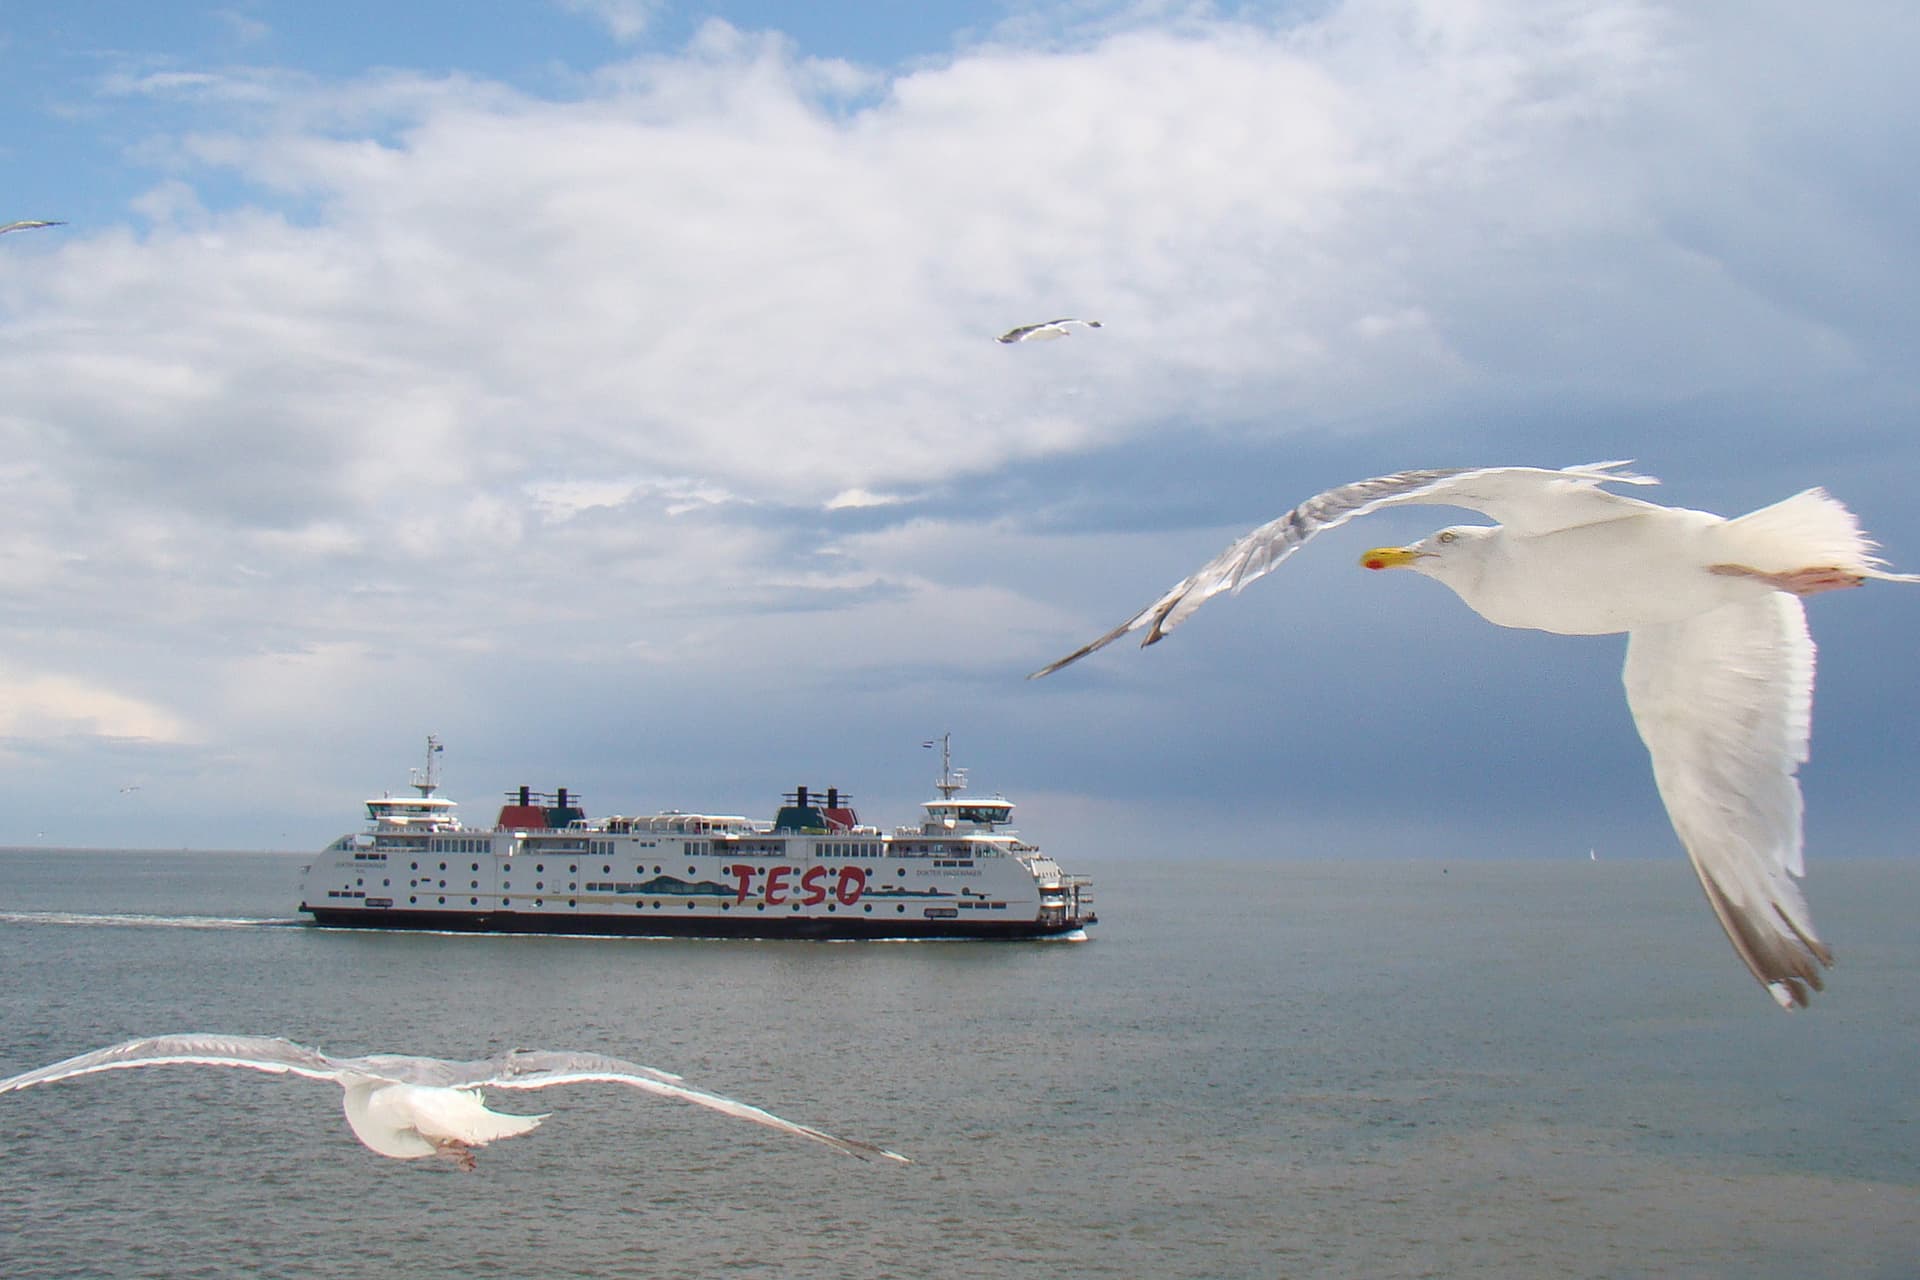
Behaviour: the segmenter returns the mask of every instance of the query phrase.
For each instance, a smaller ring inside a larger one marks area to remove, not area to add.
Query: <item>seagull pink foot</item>
[[[466,1143],[450,1139],[435,1142],[437,1156],[453,1161],[462,1171],[471,1172],[476,1169],[476,1157],[471,1147]]]
[[[1777,573],[1758,570],[1744,565],[1720,564],[1709,567],[1709,572],[1719,575],[1751,577],[1784,592],[1804,597],[1832,590],[1859,587],[1865,580],[1864,576],[1831,566],[1812,567]]]

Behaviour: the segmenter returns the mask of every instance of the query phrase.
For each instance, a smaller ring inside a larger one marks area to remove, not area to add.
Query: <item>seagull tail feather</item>
[[[1857,518],[1847,507],[1820,488],[1810,488],[1771,505],[1727,521],[1722,531],[1728,540],[1730,553],[1743,563],[1771,571],[1789,571],[1813,567],[1832,567],[1877,580],[1920,583],[1920,575],[1890,573],[1877,553],[1878,544],[1863,532]]]

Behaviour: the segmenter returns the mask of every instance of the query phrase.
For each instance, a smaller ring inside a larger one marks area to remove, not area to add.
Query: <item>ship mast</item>
[[[966,788],[966,768],[955,769],[951,764],[950,745],[950,732],[943,734],[938,741],[941,749],[942,773],[935,785],[944,799],[951,800],[954,794]],[[930,740],[922,745],[930,748],[935,744]]]
[[[410,770],[412,786],[419,791],[423,799],[431,797],[439,785],[437,777],[437,755],[444,750],[443,745],[434,734],[427,737],[425,768]]]

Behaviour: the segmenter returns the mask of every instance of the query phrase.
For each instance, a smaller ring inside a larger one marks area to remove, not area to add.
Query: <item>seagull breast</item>
[[[499,1139],[525,1134],[538,1126],[545,1116],[514,1116],[490,1110],[477,1090],[417,1085],[373,1079],[354,1082],[346,1086],[343,1107],[350,1128],[363,1144],[380,1155],[408,1159],[437,1155],[448,1142],[477,1147]]]

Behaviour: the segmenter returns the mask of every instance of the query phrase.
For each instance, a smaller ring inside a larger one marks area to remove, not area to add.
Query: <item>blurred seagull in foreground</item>
[[[509,1115],[486,1107],[481,1089],[534,1090],[569,1084],[610,1083],[686,1101],[821,1143],[860,1159],[910,1160],[872,1144],[844,1138],[786,1120],[754,1106],[687,1086],[681,1076],[598,1054],[517,1049],[485,1060],[464,1062],[391,1054],[337,1059],[281,1038],[190,1034],[134,1039],[1,1080],[0,1093],[106,1071],[181,1064],[244,1068],[334,1082],[343,1087],[345,1119],[360,1142],[378,1154],[398,1159],[442,1157],[469,1171],[475,1167],[474,1151],[489,1142],[530,1133],[547,1115]]]
[[[999,343],[1008,344],[1029,341],[1039,341],[1059,339],[1070,335],[1070,326],[1079,326],[1090,329],[1102,328],[1101,322],[1067,318],[1053,320],[1024,325],[1007,331],[996,339]]]
[[[23,230],[66,225],[63,221],[53,220],[21,220],[11,222],[0,226],[0,234]]]
[[[1804,1006],[1833,956],[1816,935],[1796,879],[1803,876],[1802,799],[1795,773],[1808,754],[1815,656],[1800,597],[1877,580],[1916,583],[1920,576],[1886,573],[1851,511],[1817,488],[1738,518],[1662,506],[1605,491],[1600,484],[1657,484],[1608,462],[1555,470],[1515,467],[1400,472],[1328,490],[1249,534],[1120,626],[1029,677],[1045,676],[1142,627],[1153,645],[1214,595],[1242,587],[1276,567],[1318,533],[1385,507],[1418,504],[1455,506],[1482,512],[1499,525],[1449,527],[1409,546],[1368,550],[1360,562],[1369,569],[1407,568],[1439,580],[1490,623],[1562,634],[1628,633],[1624,689],[1668,815],[1737,954],[1784,1008]]]

